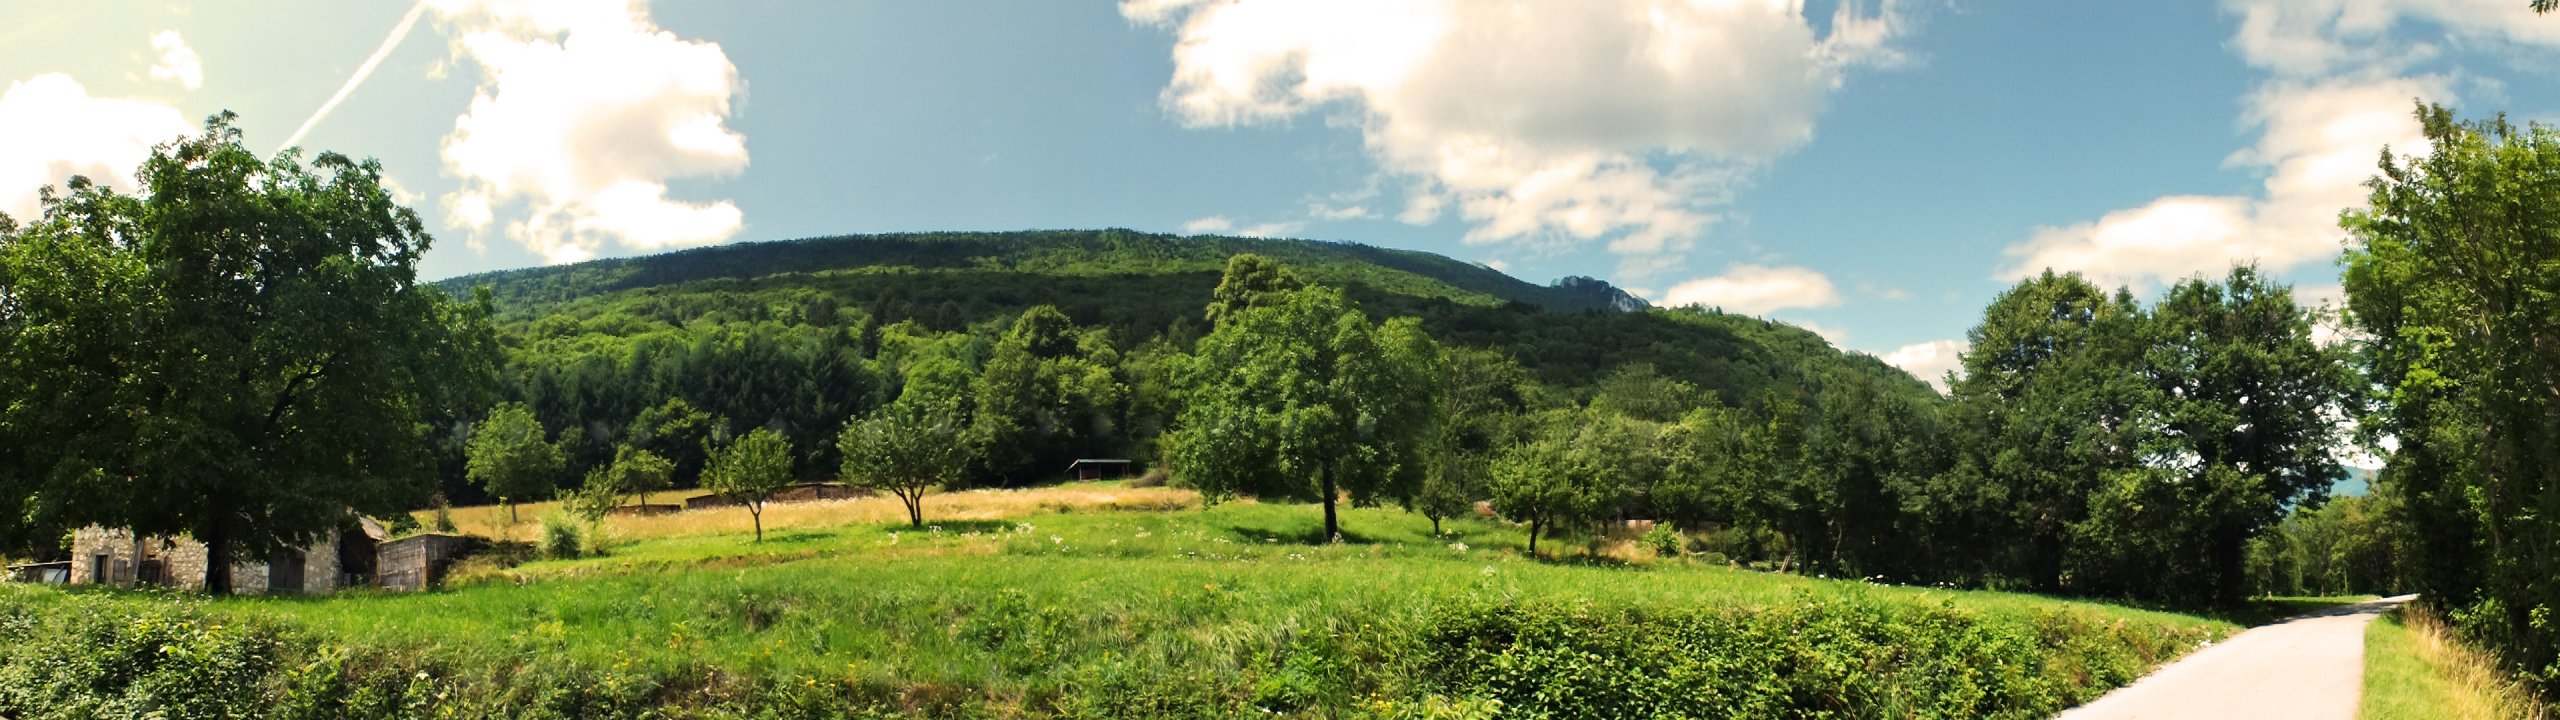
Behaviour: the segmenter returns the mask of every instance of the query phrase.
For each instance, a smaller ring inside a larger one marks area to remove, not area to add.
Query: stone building
[[[360,517],[343,530],[332,531],[308,547],[276,553],[267,557],[236,559],[229,571],[234,594],[292,593],[328,593],[341,588],[373,585],[377,546],[385,535],[382,525]],[[203,590],[208,551],[204,544],[185,537],[137,536],[126,530],[90,526],[74,533],[68,581],[72,584],[95,584],[125,587],[156,586]]]
[[[453,563],[481,548],[482,542],[477,538],[447,533],[421,533],[382,543],[379,550],[379,584],[383,589],[407,591],[422,590],[438,586]]]

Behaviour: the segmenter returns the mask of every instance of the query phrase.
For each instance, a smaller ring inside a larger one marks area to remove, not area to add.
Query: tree
[[[597,470],[606,476],[606,486],[611,487],[617,503],[621,495],[637,495],[640,503],[645,506],[651,493],[669,488],[673,463],[653,452],[626,444],[617,447],[612,463]],[[596,476],[591,473],[588,484],[594,485]]]
[[[1529,554],[1536,557],[1538,540],[1563,525],[1577,524],[1588,516],[1590,488],[1589,475],[1573,463],[1567,441],[1551,433],[1503,450],[1492,463],[1488,487],[1494,509],[1504,517],[1527,525],[1529,530]]]
[[[2337,459],[2345,442],[2333,419],[2349,408],[2357,387],[2343,351],[2320,347],[2312,338],[2313,310],[2296,305],[2289,290],[2246,266],[2234,268],[2221,283],[2194,278],[2171,287],[2148,314],[2143,369],[2153,383],[2144,397],[2147,466],[2160,472],[2121,476],[2127,479],[2159,479],[2147,487],[2152,507],[2175,508],[2179,522],[2153,528],[2189,550],[2168,555],[2119,555],[2127,559],[2170,560],[2176,567],[2134,576],[2135,582],[2176,594],[2173,599],[2233,604],[2247,597],[2246,550],[2249,539],[2282,520],[2288,507],[2320,504],[2346,472]],[[2201,570],[2186,587],[2173,587],[2166,573],[2183,567]]]
[[[2463,624],[2549,696],[2560,692],[2560,594],[2550,570],[2560,566],[2560,442],[2560,320],[2560,194],[2560,129],[2514,126],[2502,118],[2460,123],[2446,107],[2421,106],[2416,113],[2431,148],[2425,156],[2384,156],[2366,210],[2351,211],[2342,223],[2350,235],[2344,280],[2352,326],[2368,339],[2363,356],[2368,377],[2383,393],[2359,422],[2372,436],[2397,439],[2381,485],[2416,538],[2407,561],[2416,569],[2418,592],[2469,619]]]
[[[1355,503],[1369,503],[1382,494],[1404,498],[1424,467],[1420,454],[1433,424],[1432,386],[1421,358],[1430,344],[1416,323],[1405,318],[1374,326],[1336,290],[1314,287],[1264,298],[1264,304],[1227,313],[1182,368],[1184,406],[1166,454],[1176,474],[1212,499],[1240,492],[1314,498],[1324,506],[1326,537],[1339,537],[1337,502],[1346,491]]]
[[[1951,389],[1950,424],[1957,455],[1954,468],[1936,478],[1916,498],[1937,547],[1973,549],[1948,554],[1941,572],[1968,580],[2010,579],[2043,590],[2061,590],[2072,526],[2087,517],[2088,499],[2110,472],[2134,467],[2140,455],[2136,418],[2146,386],[2143,376],[2129,370],[2140,363],[2142,310],[2121,290],[2112,297],[2078,275],[2045,273],[2007,289],[1986,308],[1982,323],[1969,332],[1970,348],[1960,357],[1965,373]]]
[[[973,430],[990,472],[1000,484],[1064,467],[1078,452],[1115,430],[1111,419],[1128,397],[1128,388],[1117,376],[1118,354],[1099,335],[1081,335],[1064,313],[1044,304],[1027,309],[1007,330],[976,380],[976,409]]]
[[[514,401],[496,406],[473,432],[468,447],[468,478],[508,507],[511,525],[517,523],[516,504],[525,501],[536,501],[550,494],[563,463],[559,448],[549,441],[545,430],[526,405]]]
[[[1497,352],[1473,348],[1447,347],[1426,368],[1436,386],[1438,423],[1428,440],[1424,465],[1427,471],[1410,503],[1411,509],[1421,513],[1433,522],[1435,536],[1442,532],[1442,520],[1472,512],[1474,502],[1484,496],[1479,479],[1488,471],[1488,461],[1495,451],[1513,442],[1520,413],[1526,408],[1521,386],[1526,381],[1518,364]]]
[[[1205,318],[1214,324],[1224,321],[1227,317],[1243,310],[1269,303],[1278,295],[1302,289],[1304,285],[1279,262],[1252,253],[1241,253],[1229,257],[1220,284],[1213,289],[1211,303],[1206,307]]]
[[[0,526],[17,535],[39,536],[93,523],[145,534],[189,534],[208,546],[207,588],[227,592],[231,558],[302,546],[343,525],[350,511],[386,515],[407,510],[431,493],[430,422],[482,404],[498,359],[486,296],[460,303],[416,280],[416,263],[431,242],[416,214],[392,201],[378,164],[324,152],[305,165],[298,150],[262,161],[246,147],[227,112],[208,120],[202,133],[156,148],[137,171],[139,194],[126,195],[75,177],[61,193],[44,190],[42,215],[27,222],[0,221],[0,378],[0,498]]]
[[[847,425],[837,440],[843,460],[841,475],[849,484],[893,492],[906,507],[913,527],[922,527],[921,500],[934,486],[955,487],[965,476],[969,462],[966,432],[949,403],[925,401],[902,401],[882,408]]]
[[[769,429],[758,428],[713,453],[704,473],[705,487],[739,502],[747,508],[754,522],[756,542],[762,542],[761,515],[771,495],[790,484],[792,476],[792,455],[788,438]]]
[[[628,434],[629,444],[665,459],[670,463],[669,484],[700,485],[711,447],[727,439],[727,421],[698,408],[680,397],[668,397],[662,403],[642,410],[633,420]]]

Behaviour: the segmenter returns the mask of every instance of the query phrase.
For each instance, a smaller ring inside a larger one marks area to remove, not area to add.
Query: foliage
[[[552,491],[554,478],[561,470],[562,458],[558,447],[550,441],[542,425],[524,404],[511,402],[498,405],[472,430],[468,447],[468,477],[490,494],[511,505],[517,501],[540,501]]]
[[[2344,277],[2352,324],[2368,338],[2365,373],[2383,393],[2360,423],[2375,438],[2395,438],[2383,491],[2392,496],[2399,519],[2413,529],[2409,558],[2417,590],[2453,613],[2459,625],[2529,679],[2546,698],[2560,693],[2560,624],[2550,617],[2560,606],[2560,583],[2551,583],[2551,568],[2560,565],[2560,434],[2552,389],[2560,386],[2560,366],[2550,348],[2560,337],[2560,221],[2560,132],[2543,126],[2517,127],[2503,118],[2459,123],[2446,107],[2422,106],[2416,112],[2431,148],[2425,156],[2385,155],[2366,210],[2349,213],[2343,224],[2351,234]]]
[[[1525,524],[1528,534],[1527,552],[1536,556],[1539,538],[1562,528],[1579,526],[1591,519],[1596,487],[1591,468],[1576,463],[1570,448],[1572,436],[1550,429],[1529,442],[1505,449],[1494,461],[1487,485],[1492,505],[1503,517]]]
[[[1380,497],[1407,498],[1425,470],[1424,447],[1436,421],[1429,377],[1438,346],[1410,319],[1373,324],[1337,291],[1316,287],[1257,296],[1257,304],[1226,312],[1213,332],[1203,339],[1177,379],[1184,405],[1167,444],[1173,475],[1213,498],[1242,493],[1268,497],[1315,498],[1333,518],[1338,500],[1346,492],[1355,504],[1370,504]],[[1237,273],[1261,272],[1261,265],[1240,257],[1230,268]],[[1339,536],[1339,526],[1328,520],[1325,537]]]
[[[706,488],[736,500],[748,510],[755,522],[757,542],[763,541],[762,515],[768,500],[773,493],[789,485],[792,480],[792,458],[790,441],[779,433],[759,427],[712,454],[704,475]]]
[[[931,488],[957,489],[970,462],[969,445],[954,403],[936,400],[920,392],[848,424],[838,439],[843,462],[840,477],[850,485],[890,491],[904,504],[911,527],[923,528],[922,502]]]
[[[23,225],[0,220],[0,378],[0,518],[0,530],[23,541],[94,523],[154,534],[189,534],[207,544],[218,570],[231,558],[301,546],[340,525],[349,510],[382,515],[411,508],[428,495],[435,462],[426,433],[451,426],[460,409],[477,404],[497,361],[486,298],[461,303],[416,280],[416,263],[430,243],[416,214],[394,203],[376,163],[325,152],[304,166],[297,152],[259,160],[226,113],[209,119],[202,132],[156,148],[137,171],[140,194],[127,196],[77,177],[62,192],[43,191],[43,215]],[[227,572],[209,571],[210,587],[228,588]]]

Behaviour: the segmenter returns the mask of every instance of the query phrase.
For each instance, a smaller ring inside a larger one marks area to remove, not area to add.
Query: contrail
[[[357,69],[342,87],[310,116],[282,145],[279,150],[296,146],[320,122],[344,101],[359,85],[363,83],[401,42],[421,17],[427,4],[422,0],[406,14],[369,58]]]

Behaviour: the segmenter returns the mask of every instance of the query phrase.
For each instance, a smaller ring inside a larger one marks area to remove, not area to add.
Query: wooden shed
[[[480,549],[483,544],[480,539],[464,535],[441,533],[424,533],[381,543],[376,564],[380,585],[383,589],[408,591],[423,590],[440,585],[452,564]]]
[[[1068,470],[1077,480],[1084,481],[1127,478],[1133,468],[1132,461],[1125,459],[1077,459],[1070,464]]]

